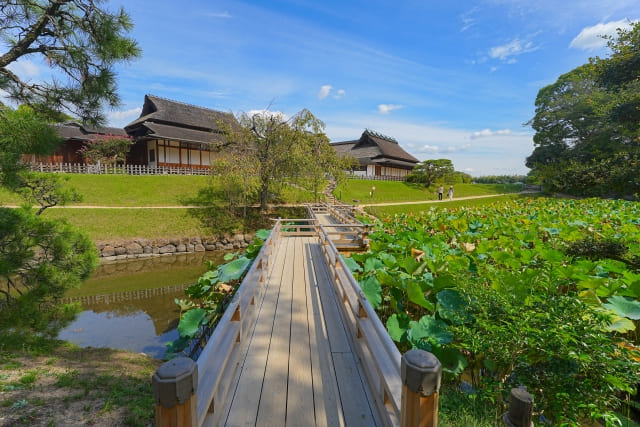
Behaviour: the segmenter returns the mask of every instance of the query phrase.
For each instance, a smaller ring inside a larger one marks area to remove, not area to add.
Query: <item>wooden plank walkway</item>
[[[236,375],[236,382],[231,387],[231,398],[222,418],[221,426],[382,426],[357,356],[354,351],[340,313],[326,263],[317,237],[286,237],[278,239],[274,249],[275,260],[269,265],[264,296],[258,303],[257,319]]]

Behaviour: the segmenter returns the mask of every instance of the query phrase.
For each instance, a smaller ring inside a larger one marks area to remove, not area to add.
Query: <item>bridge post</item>
[[[156,426],[161,427],[189,427],[198,425],[197,406],[198,366],[192,359],[185,357],[178,357],[167,362],[160,366],[152,378],[153,393],[156,404]]]
[[[510,393],[509,406],[509,410],[503,417],[504,424],[508,427],[533,427],[532,416],[533,418],[533,405],[534,399],[532,395],[527,392],[524,388],[513,388]]]
[[[403,355],[401,361],[402,398],[401,405],[401,427],[436,427],[438,418],[438,399],[442,373],[442,366],[436,356],[423,350],[413,349]]]

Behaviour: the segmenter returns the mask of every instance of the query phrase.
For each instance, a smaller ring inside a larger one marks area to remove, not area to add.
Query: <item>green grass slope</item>
[[[428,188],[421,185],[403,182],[389,181],[377,181],[350,179],[338,186],[334,191],[334,195],[345,203],[353,203],[355,199],[362,203],[406,202],[410,201],[437,200],[438,183]],[[517,192],[521,190],[521,185],[483,184],[455,184],[454,189],[454,197],[463,197]],[[372,197],[368,196],[373,185],[376,188]],[[445,196],[449,185],[445,185]]]

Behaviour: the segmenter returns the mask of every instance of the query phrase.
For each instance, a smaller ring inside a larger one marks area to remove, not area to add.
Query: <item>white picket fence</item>
[[[150,167],[143,165],[116,165],[94,164],[68,163],[29,163],[30,167],[32,171],[56,173],[96,174],[108,174],[147,175],[210,175],[210,170],[206,168],[172,167],[160,166],[162,167]]]

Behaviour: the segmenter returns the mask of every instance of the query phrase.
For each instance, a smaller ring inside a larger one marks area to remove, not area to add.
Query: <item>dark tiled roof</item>
[[[376,133],[365,130],[359,142],[355,148],[359,148],[361,146],[368,145],[369,141],[373,141],[379,148],[382,155],[401,160],[418,163],[419,160],[404,150],[395,139],[387,139],[389,138]]]
[[[208,144],[215,143],[223,143],[224,139],[221,134],[217,133],[197,130],[162,124],[150,122],[144,122],[143,124],[149,131],[146,136],[168,139],[189,142],[204,143]]]
[[[331,144],[334,149],[338,155],[349,154],[353,155],[351,151],[353,147],[356,143],[358,141],[345,141],[347,142],[333,143]]]
[[[68,122],[66,123],[58,124],[54,126],[59,136],[64,139],[91,140],[96,138],[101,135],[107,135],[128,136],[125,130],[120,128],[106,127],[90,127],[74,122]]]
[[[374,164],[386,164],[393,165],[405,168],[412,168],[420,161],[404,150],[395,139],[385,136],[369,130],[365,130],[359,140],[352,141],[336,142],[331,144],[335,149],[337,154],[350,154],[359,161],[361,165]]]
[[[217,122],[222,121],[232,126],[237,123],[235,117],[231,114],[167,99],[151,95],[145,95],[144,105],[140,117],[125,127],[128,131],[147,122],[152,122],[199,130],[208,131],[219,130]]]

